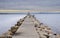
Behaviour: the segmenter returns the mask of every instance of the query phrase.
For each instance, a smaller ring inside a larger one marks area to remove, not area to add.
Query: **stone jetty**
[[[60,35],[58,34],[54,34],[54,33],[51,29],[51,28],[46,25],[45,24],[40,22],[40,21],[36,19],[37,18],[33,16],[35,15],[31,15],[29,14],[27,15],[23,18],[19,20],[18,21],[15,25],[10,28],[12,29],[10,29],[6,32],[1,35],[0,34],[0,38],[60,38]]]

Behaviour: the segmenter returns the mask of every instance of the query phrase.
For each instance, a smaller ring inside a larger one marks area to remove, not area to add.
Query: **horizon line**
[[[14,12],[12,13],[21,12],[60,12],[60,10],[0,10],[0,13],[6,13],[4,12],[11,13]]]

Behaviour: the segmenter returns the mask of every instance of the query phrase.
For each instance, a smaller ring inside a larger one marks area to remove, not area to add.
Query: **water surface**
[[[37,19],[41,22],[47,25],[52,28],[52,29],[55,33],[59,33],[60,35],[60,14],[34,14]],[[0,14],[0,34],[4,33],[5,32],[9,29],[10,29],[10,27],[15,25],[17,21],[25,16],[27,14]]]
[[[9,31],[7,30],[11,28],[10,27],[14,26],[18,20],[24,17],[26,15],[22,14],[0,14],[0,34],[4,33],[4,32]]]
[[[35,14],[36,18],[41,22],[47,25],[52,28],[52,29],[54,32],[55,33],[59,33],[60,35],[60,14]]]

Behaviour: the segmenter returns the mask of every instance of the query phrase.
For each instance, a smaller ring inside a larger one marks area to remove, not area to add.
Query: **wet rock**
[[[18,23],[17,26],[21,26],[22,23]]]
[[[20,22],[23,22],[24,20],[25,19],[20,19]]]
[[[17,22],[17,26],[22,26],[20,25],[24,22]]]
[[[40,25],[43,25],[43,23],[40,23]]]
[[[21,26],[21,25],[22,24],[18,23],[14,25]]]
[[[9,35],[13,35],[14,33],[13,34],[11,30],[8,30],[7,34]]]
[[[52,30],[50,30],[52,29],[47,26],[45,26],[41,25],[43,26],[38,26],[37,25],[36,30],[39,36],[39,38],[60,38],[60,35],[58,34],[53,34]]]
[[[35,28],[36,27],[39,25],[35,24]]]
[[[24,19],[28,16],[26,16],[22,19]]]
[[[60,35],[58,34],[54,34],[56,38],[60,38]]]
[[[40,35],[39,38],[46,38],[46,36],[42,35]]]
[[[4,35],[0,36],[0,38],[12,38],[12,36],[10,35]]]
[[[18,29],[19,26],[13,26],[12,25],[11,30],[16,29]]]
[[[12,38],[12,36],[11,35],[7,35],[7,38]]]
[[[1,35],[0,38],[5,38],[5,36],[3,35]]]
[[[15,26],[11,27],[11,32],[14,33],[18,30],[18,26]]]
[[[47,35],[44,35],[47,37],[45,38],[49,38],[51,36]]]

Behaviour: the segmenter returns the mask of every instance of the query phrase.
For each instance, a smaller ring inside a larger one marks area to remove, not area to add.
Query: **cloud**
[[[60,10],[60,0],[0,0],[0,9],[11,9],[9,10],[14,9],[18,10],[17,9],[19,10],[20,9],[34,9],[47,10],[53,10],[51,9],[56,10]]]

